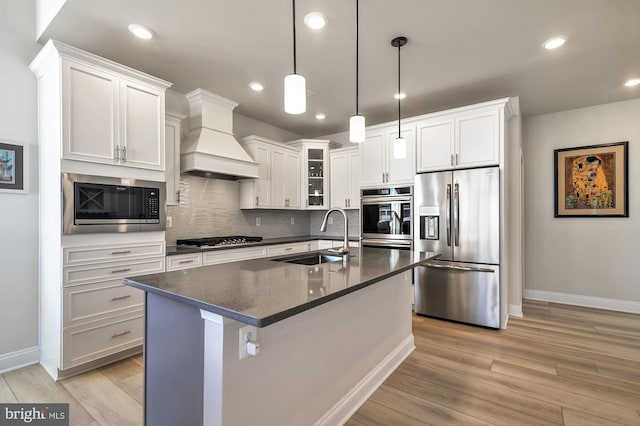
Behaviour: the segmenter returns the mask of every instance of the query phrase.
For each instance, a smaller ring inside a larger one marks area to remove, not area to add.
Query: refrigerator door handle
[[[495,271],[489,268],[480,268],[466,267],[450,265],[441,265],[429,263],[425,263],[418,266],[430,268],[461,271],[470,272],[479,272],[494,273]]]
[[[446,230],[447,246],[451,246],[451,229],[450,225],[451,221],[451,184],[447,184],[446,199]]]
[[[455,246],[459,246],[459,234],[460,230],[459,229],[460,225],[459,204],[459,186],[457,182],[454,188],[454,213],[455,221],[454,242]]]

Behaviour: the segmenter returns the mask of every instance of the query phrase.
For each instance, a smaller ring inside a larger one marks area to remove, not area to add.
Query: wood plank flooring
[[[350,426],[377,425],[562,425],[570,426],[611,425],[640,425],[640,315],[621,313],[542,302],[524,301],[524,318],[510,318],[508,330],[497,331],[415,316],[413,322],[416,349],[353,416],[346,424]],[[70,402],[71,425],[141,425],[143,393],[142,356],[137,356],[55,384],[38,364],[0,375],[0,402]]]

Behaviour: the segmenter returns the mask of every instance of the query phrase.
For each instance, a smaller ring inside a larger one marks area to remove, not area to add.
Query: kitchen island
[[[124,279],[125,284],[144,290],[146,298],[145,329],[145,424],[150,425],[200,424],[207,425],[284,425],[343,424],[414,348],[411,326],[411,305],[412,301],[411,270],[435,254],[398,250],[362,248],[353,250],[346,261],[324,257],[325,263],[305,265],[315,260],[311,252],[283,258],[258,259]],[[251,343],[260,344],[256,355],[247,355],[246,335]]]

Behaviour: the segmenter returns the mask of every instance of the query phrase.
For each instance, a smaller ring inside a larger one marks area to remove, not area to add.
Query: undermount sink
[[[324,263],[342,261],[342,255],[337,254],[333,253],[318,253],[308,254],[306,253],[301,255],[291,256],[284,258],[270,259],[274,261],[290,263],[306,265],[318,265]]]

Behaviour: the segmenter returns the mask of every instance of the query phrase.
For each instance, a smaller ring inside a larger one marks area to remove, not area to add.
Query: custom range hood
[[[202,89],[196,89],[186,95],[190,105],[190,131],[188,136],[181,146],[181,172],[205,177],[232,180],[258,177],[258,165],[242,147],[233,136],[233,109],[239,104]]]

